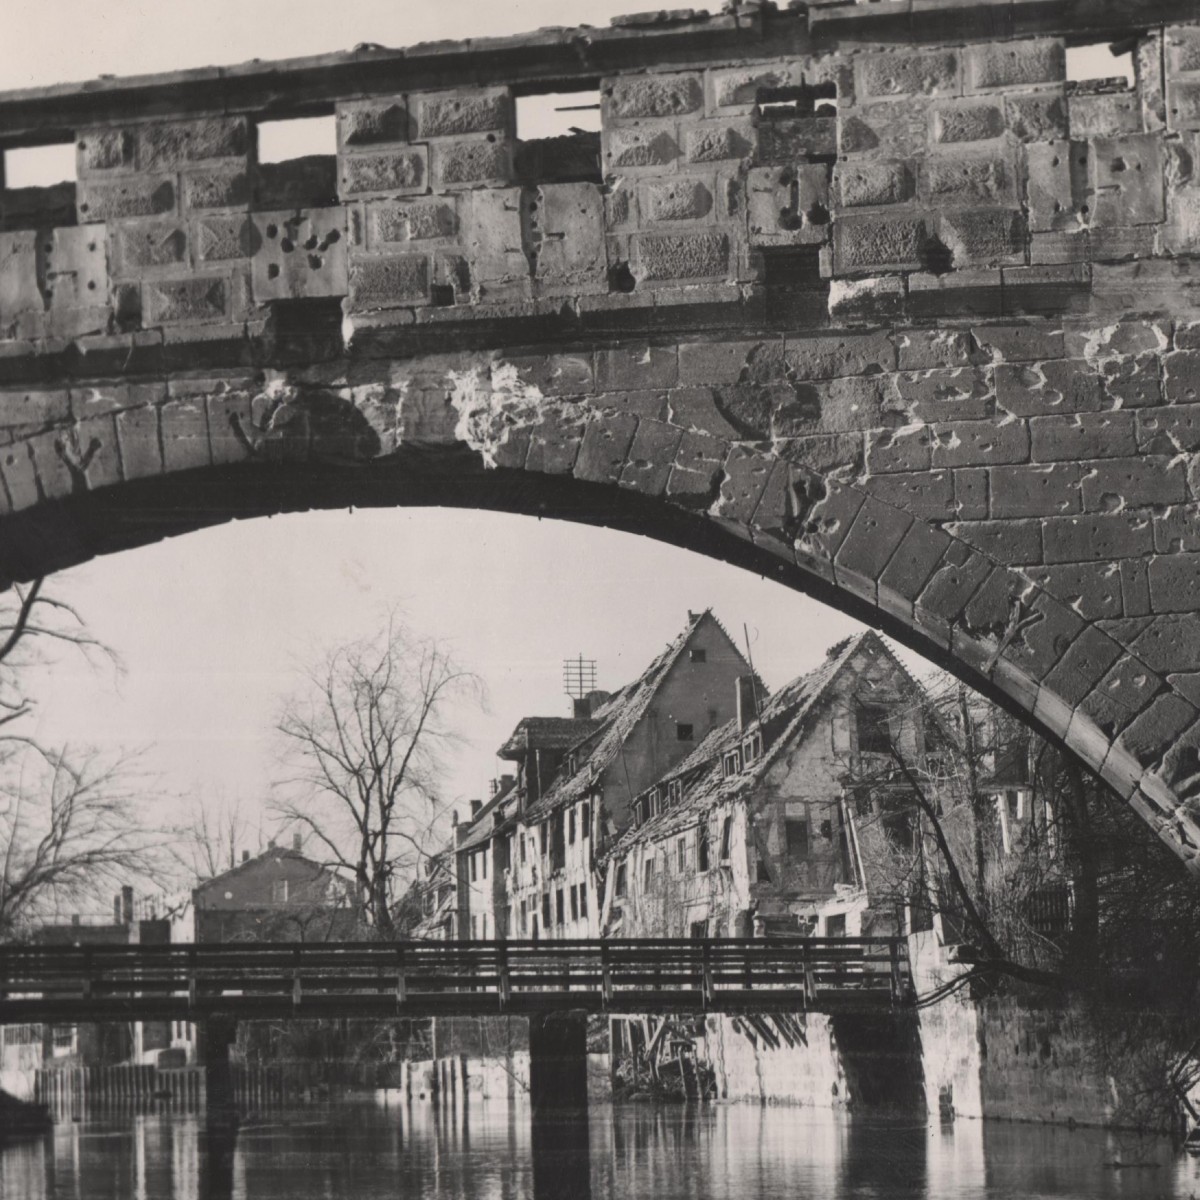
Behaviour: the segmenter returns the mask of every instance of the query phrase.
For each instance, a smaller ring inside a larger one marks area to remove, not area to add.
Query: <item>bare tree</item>
[[[41,579],[28,586],[15,587],[0,597],[0,941],[18,937],[33,924],[69,907],[79,908],[151,869],[155,840],[141,825],[133,792],[132,758],[104,756],[87,749],[45,745],[30,728],[36,703],[30,688],[32,670],[57,646],[68,646],[92,662],[116,658],[89,633],[74,608],[47,593]]]
[[[333,650],[318,667],[306,673],[305,685],[286,705],[278,726],[292,770],[281,784],[276,809],[281,817],[306,827],[325,851],[328,863],[353,875],[364,914],[381,937],[394,936],[393,904],[430,849],[438,814],[436,787],[448,749],[456,740],[451,721],[456,704],[482,702],[482,685],[476,676],[460,668],[443,644],[410,631],[393,612],[378,635]]]
[[[195,881],[211,878],[235,866],[239,849],[246,847],[255,829],[240,797],[221,796],[195,799],[187,806],[185,819],[173,829],[172,856],[190,880]]]

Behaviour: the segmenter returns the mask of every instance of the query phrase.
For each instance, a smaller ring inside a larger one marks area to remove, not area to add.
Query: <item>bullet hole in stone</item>
[[[495,143],[497,137],[493,134],[488,134],[486,140],[490,143]]]
[[[1089,206],[1085,204],[1081,206],[1080,213],[1086,215],[1089,211]]]
[[[52,243],[47,243],[44,247],[45,253],[49,254],[53,252],[53,247]]]
[[[318,254],[310,253],[307,259],[309,267],[314,270],[318,270],[321,268],[323,260]]]
[[[295,243],[289,238],[283,238],[280,243],[281,249],[285,252],[289,253],[295,249]]]
[[[1111,170],[1115,173],[1124,172],[1127,168],[1127,164],[1123,158],[1118,157],[1112,161]]]
[[[802,227],[802,221],[798,214],[793,211],[789,208],[785,208],[780,210],[779,224],[782,229],[789,231],[793,231]]]
[[[273,223],[271,223],[266,226],[266,234],[268,238],[274,239],[278,234],[278,227]]]
[[[1052,160],[1051,167],[1057,167],[1060,165],[1060,161],[1059,157],[1055,156]]]
[[[624,262],[620,262],[609,268],[608,279],[610,291],[622,293],[632,293],[636,287],[636,280],[628,264]]]
[[[95,281],[89,281],[87,286],[89,290],[96,290],[96,285]]]
[[[305,241],[304,246],[306,250],[313,251],[317,249],[319,242],[318,237],[314,234]]]
[[[91,242],[88,246],[88,252],[95,252],[96,248],[96,242]]]
[[[806,213],[805,216],[809,224],[815,226],[820,226],[828,224],[830,219],[829,211],[822,205],[818,203],[814,203]]]
[[[444,307],[453,306],[455,301],[453,286],[448,284],[433,284],[431,290],[431,298],[433,306]]]
[[[270,263],[267,268],[267,274],[269,279],[276,279],[280,274],[280,268],[278,264]]]
[[[333,229],[328,232],[325,238],[325,246],[327,247],[339,241],[341,236],[339,230]]]
[[[89,205],[86,203],[82,203],[79,207],[81,212],[87,212],[89,209]]]

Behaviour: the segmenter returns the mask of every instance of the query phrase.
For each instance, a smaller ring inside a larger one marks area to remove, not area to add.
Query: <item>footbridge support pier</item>
[[[535,1194],[540,1197],[578,1198],[590,1195],[589,1127],[588,1122],[587,1013],[577,1009],[534,1014],[529,1019],[531,1138]]]

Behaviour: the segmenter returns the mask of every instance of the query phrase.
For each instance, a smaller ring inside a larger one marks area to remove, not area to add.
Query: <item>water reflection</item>
[[[560,1120],[534,1133],[527,1105],[472,1101],[465,1105],[403,1107],[360,1101],[245,1117],[240,1127],[206,1127],[201,1118],[166,1114],[63,1123],[43,1139],[6,1146],[0,1153],[0,1196],[7,1200],[304,1200],[337,1196],[371,1200],[408,1194],[434,1200],[581,1200],[628,1196],[744,1200],[749,1197],[920,1198],[924,1200],[997,1200],[1001,1197],[1144,1200],[1200,1196],[1200,1159],[1177,1156],[1166,1143],[1036,1126],[961,1121],[950,1127],[897,1121],[859,1120],[809,1109],[730,1106],[659,1109],[635,1106],[594,1109],[589,1120]]]

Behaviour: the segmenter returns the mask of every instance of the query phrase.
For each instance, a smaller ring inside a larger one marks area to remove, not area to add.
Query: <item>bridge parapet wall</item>
[[[1182,856],[1200,865],[1200,642],[1194,623],[1200,587],[1200,24],[1190,2],[890,0],[873,4],[743,5],[711,18],[662,13],[602,30],[549,30],[521,39],[381,50],[0,96],[0,148],[70,138],[79,164],[74,186],[0,193],[0,573],[6,582],[73,562],[113,543],[80,517],[91,495],[205,468],[367,463],[421,450],[467,451],[475,464],[609,487],[696,516],[752,545],[760,568],[823,581],[924,648],[938,648],[1099,770]],[[516,113],[522,95],[582,89],[600,105],[601,134],[523,140]],[[261,164],[256,127],[266,119],[335,115],[338,154]],[[1134,86],[1068,82],[1067,47],[1110,37],[1134,52]],[[124,546],[241,512],[235,495],[220,509],[208,492],[204,504],[152,506],[113,537]],[[37,521],[75,506],[52,538]]]

